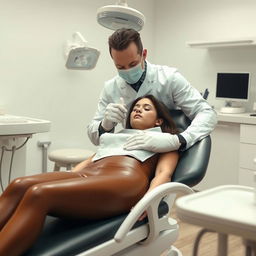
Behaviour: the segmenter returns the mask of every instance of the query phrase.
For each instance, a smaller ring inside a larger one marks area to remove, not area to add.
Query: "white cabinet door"
[[[252,144],[240,143],[240,167],[243,168],[249,169],[253,171],[256,171],[256,164],[254,163],[254,159],[256,159],[256,144]]]
[[[202,190],[221,185],[228,184],[238,184],[239,166],[239,158],[240,136],[240,123],[219,123],[214,130],[211,135],[212,143],[212,147],[210,159],[206,175],[205,176],[201,183],[196,186],[195,185],[195,189]]]
[[[241,124],[240,141],[241,142],[243,143],[256,144],[256,125],[251,125]]]
[[[254,172],[252,170],[240,168],[239,173],[239,185],[241,185],[255,187],[254,176]]]
[[[254,178],[254,174],[256,170],[256,165],[255,161],[256,157],[256,125],[251,125],[241,124],[240,137],[240,162],[239,167],[240,165],[239,174],[239,184],[242,185],[251,186],[255,186]]]

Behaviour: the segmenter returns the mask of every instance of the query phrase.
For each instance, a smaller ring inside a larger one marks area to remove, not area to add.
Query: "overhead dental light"
[[[81,34],[80,32],[75,32],[73,35],[73,40],[71,41],[67,41],[66,45],[64,51],[65,49],[66,67],[67,69],[80,70],[89,70],[94,68],[95,67],[99,57],[100,53],[96,48],[88,47],[87,44],[88,43]]]
[[[104,6],[98,9],[97,12],[97,19],[98,23],[107,28],[114,30],[116,30],[120,28],[132,28],[138,31],[140,31],[143,27],[145,23],[145,17],[142,13],[135,9],[128,7],[127,1],[125,0],[120,0],[115,4],[117,5],[110,5]]]

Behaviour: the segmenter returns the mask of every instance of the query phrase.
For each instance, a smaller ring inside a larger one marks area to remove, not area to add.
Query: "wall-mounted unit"
[[[256,45],[256,41],[254,38],[250,38],[248,39],[239,39],[227,40],[209,41],[199,41],[187,42],[186,45],[190,47],[197,48],[211,48],[224,47],[228,47],[247,46],[254,46]]]
[[[64,57],[66,61],[66,65],[65,65],[67,69],[76,70],[90,70],[94,68],[95,67],[99,57],[100,53],[96,48],[87,46],[88,43],[81,34],[80,32],[75,32],[74,34],[73,32],[73,37],[72,41],[67,40],[64,46]]]

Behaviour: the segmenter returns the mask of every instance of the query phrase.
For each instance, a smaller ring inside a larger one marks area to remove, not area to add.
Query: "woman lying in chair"
[[[121,214],[129,211],[143,196],[148,191],[161,184],[169,181],[178,161],[178,152],[173,152],[157,154],[142,150],[136,150],[128,151],[123,149],[124,144],[129,136],[146,129],[153,133],[164,132],[176,133],[176,129],[167,109],[152,96],[148,95],[137,99],[132,105],[128,114],[126,128],[117,134],[109,133],[103,134],[100,139],[100,146],[96,154],[78,165],[71,172],[53,172],[24,177],[15,179],[6,189],[0,197],[0,256],[9,256],[20,255],[33,244],[42,229],[47,214],[60,217],[83,218],[91,219],[104,218]]]

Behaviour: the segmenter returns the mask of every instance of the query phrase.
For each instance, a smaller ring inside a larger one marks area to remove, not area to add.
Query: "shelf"
[[[223,47],[227,47],[246,46],[255,46],[256,44],[256,40],[254,39],[238,39],[236,40],[228,40],[210,41],[201,41],[187,42],[186,45],[193,48],[211,48]]]

